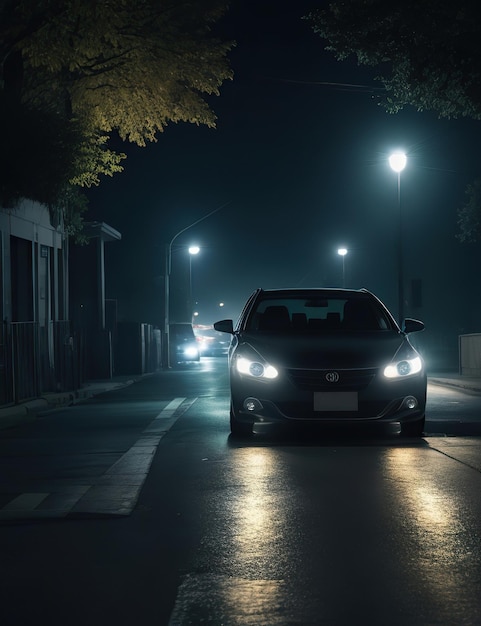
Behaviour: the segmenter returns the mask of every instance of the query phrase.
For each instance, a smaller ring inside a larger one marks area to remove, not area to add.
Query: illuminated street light
[[[404,318],[404,277],[403,273],[404,269],[403,254],[403,221],[402,217],[400,188],[401,173],[407,165],[407,158],[404,152],[400,151],[395,151],[389,158],[389,164],[392,170],[397,174],[398,182],[397,186],[398,204],[398,276],[398,321],[401,326]]]
[[[345,258],[348,253],[348,252],[347,248],[342,247],[337,250],[337,252],[342,258],[342,287],[345,288]]]
[[[164,286],[164,330],[163,359],[163,368],[170,368],[170,355],[169,336],[170,314],[170,282],[172,255],[172,247],[173,243],[181,234],[222,209],[231,203],[229,201],[216,208],[176,233],[165,247],[165,263]]]
[[[392,153],[389,159],[389,164],[391,168],[394,172],[399,173],[403,171],[407,163],[407,158],[404,152],[399,151]]]

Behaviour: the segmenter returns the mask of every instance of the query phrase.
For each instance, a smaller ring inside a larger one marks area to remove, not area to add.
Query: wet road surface
[[[15,486],[30,494],[53,493],[52,486],[89,486],[77,502],[97,488],[97,504],[82,515],[61,515],[56,518],[4,520],[0,527],[1,581],[0,623],[6,626],[38,624],[84,626],[131,624],[177,626],[204,624],[235,626],[390,624],[403,626],[481,624],[481,439],[472,436],[439,434],[410,441],[385,432],[359,436],[319,434],[257,437],[246,442],[228,437],[228,394],[223,360],[205,362],[205,370],[169,372],[43,418],[27,431],[14,430],[0,436],[1,495],[4,508],[13,499]],[[461,411],[449,406],[447,397],[463,403],[463,396],[441,394],[432,399],[438,406],[438,422],[474,421],[480,400],[467,400]],[[134,487],[134,495],[123,514],[105,508],[105,501],[115,501],[114,493]]]

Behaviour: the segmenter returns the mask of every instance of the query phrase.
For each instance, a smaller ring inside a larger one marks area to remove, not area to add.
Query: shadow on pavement
[[[232,447],[263,446],[334,446],[338,447],[367,446],[419,446],[428,445],[423,437],[402,437],[399,433],[399,425],[386,424],[358,427],[354,426],[339,428],[314,425],[300,427],[280,428],[272,429],[263,433],[256,433],[249,437],[237,437],[229,434],[228,444]]]

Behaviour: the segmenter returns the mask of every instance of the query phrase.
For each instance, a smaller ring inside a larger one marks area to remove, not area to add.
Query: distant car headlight
[[[417,356],[411,359],[400,360],[396,362],[392,363],[385,367],[384,372],[384,376],[391,379],[402,378],[419,373],[423,367],[421,358]]]
[[[199,354],[199,352],[197,348],[193,346],[186,346],[184,350],[184,356],[190,358],[197,358]]]
[[[238,357],[236,360],[236,368],[239,373],[257,378],[272,379],[276,378],[278,375],[278,371],[271,365],[252,360],[242,357]]]

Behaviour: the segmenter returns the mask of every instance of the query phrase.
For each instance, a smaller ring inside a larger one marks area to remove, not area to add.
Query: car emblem
[[[327,374],[326,372],[325,379],[330,383],[334,383],[338,382],[340,377],[339,376],[338,372],[328,372]]]

